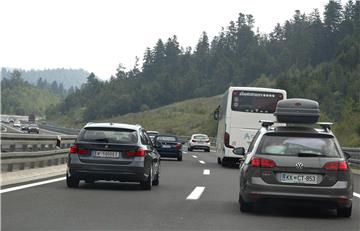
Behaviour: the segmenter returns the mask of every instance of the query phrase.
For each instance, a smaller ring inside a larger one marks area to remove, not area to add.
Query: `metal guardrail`
[[[63,149],[59,150],[54,150],[34,152],[21,152],[1,153],[1,172],[9,172],[22,170],[27,169],[39,168],[43,167],[56,165],[65,164],[66,159],[69,149]]]
[[[8,152],[28,152],[37,151],[52,150],[56,149],[58,137],[57,135],[49,135],[27,134],[2,133],[0,139],[1,137],[1,153]],[[77,136],[71,135],[61,135],[60,149],[69,148],[74,141]]]

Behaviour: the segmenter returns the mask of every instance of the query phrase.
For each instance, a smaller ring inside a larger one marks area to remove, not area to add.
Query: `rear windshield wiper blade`
[[[302,157],[321,157],[326,156],[326,155],[319,153],[312,153],[308,152],[310,153],[304,152],[299,152],[297,155],[297,156]]]
[[[106,138],[102,138],[100,139],[95,139],[95,141],[100,142],[104,142],[108,143],[109,141],[110,140]]]

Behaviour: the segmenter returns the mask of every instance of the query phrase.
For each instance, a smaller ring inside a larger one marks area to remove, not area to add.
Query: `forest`
[[[188,99],[213,96],[221,94],[230,86],[250,86],[273,87],[287,90],[289,97],[301,97],[316,100],[320,103],[323,120],[335,122],[335,130],[347,145],[360,145],[360,1],[349,1],[343,4],[339,1],[329,1],[322,16],[317,8],[307,14],[295,10],[292,18],[276,25],[271,33],[265,34],[254,30],[255,18],[249,14],[239,13],[238,18],[227,25],[211,40],[204,30],[195,47],[181,47],[175,35],[165,41],[159,39],[154,46],[145,50],[142,63],[136,62],[133,68],[129,70],[120,65],[109,81],[100,81],[92,72],[87,78],[87,82],[70,94],[58,104],[47,108],[47,118],[55,120],[61,117],[66,117],[78,123],[104,119],[135,112],[140,112]]]

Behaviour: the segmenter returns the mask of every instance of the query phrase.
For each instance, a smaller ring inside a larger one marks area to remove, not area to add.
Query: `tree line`
[[[159,39],[153,48],[146,48],[141,66],[137,61],[132,69],[127,71],[120,65],[110,80],[104,82],[97,79],[93,73],[88,77],[87,81],[82,87],[66,97],[59,105],[48,110],[48,116],[55,118],[60,112],[60,116],[74,116],[80,122],[112,117],[131,112],[143,111],[190,98],[218,95],[222,93],[230,86],[250,86],[273,87],[287,90],[289,97],[304,97],[319,101],[325,118],[344,124],[348,121],[356,121],[349,125],[354,142],[358,142],[360,131],[359,113],[360,107],[360,2],[351,0],[343,5],[338,1],[330,1],[326,6],[322,17],[317,9],[308,14],[296,11],[291,19],[276,25],[271,33],[265,34],[254,31],[254,16],[240,13],[237,19],[224,28],[210,41],[206,31],[202,33],[195,47],[181,47],[175,35],[165,41]]]

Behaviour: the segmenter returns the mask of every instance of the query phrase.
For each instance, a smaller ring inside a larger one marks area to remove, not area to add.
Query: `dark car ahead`
[[[262,123],[262,128],[258,131],[249,147],[248,152],[244,155],[244,160],[240,167],[240,189],[239,196],[240,210],[244,212],[251,211],[256,203],[260,203],[266,201],[273,201],[289,203],[300,203],[323,207],[337,210],[337,215],[341,217],[350,217],[352,209],[353,185],[352,175],[347,162],[348,155],[342,152],[341,148],[333,133],[331,132],[329,123],[315,124],[301,124],[302,117],[298,117],[294,123],[285,125],[266,121]],[[236,148],[233,153],[240,154],[245,154],[244,148]],[[295,102],[296,107],[300,107],[305,101]],[[288,123],[290,120],[294,120],[294,117],[288,117],[287,121],[279,121]]]
[[[178,161],[182,161],[182,143],[176,135],[170,135],[158,134],[154,139],[154,143],[157,150],[161,156],[162,157],[164,157],[177,158]]]
[[[39,134],[40,132],[40,130],[37,124],[30,124],[29,126],[28,124],[27,131],[29,133],[35,133]]]
[[[74,144],[70,149],[68,157],[66,179],[68,187],[78,187],[80,180],[84,180],[87,184],[99,180],[113,180],[123,182],[139,182],[142,189],[151,190],[152,185],[159,185],[160,163],[160,156],[157,151],[153,147],[149,137],[148,137],[144,128],[139,125],[134,125],[114,123],[91,123],[82,128]]]

